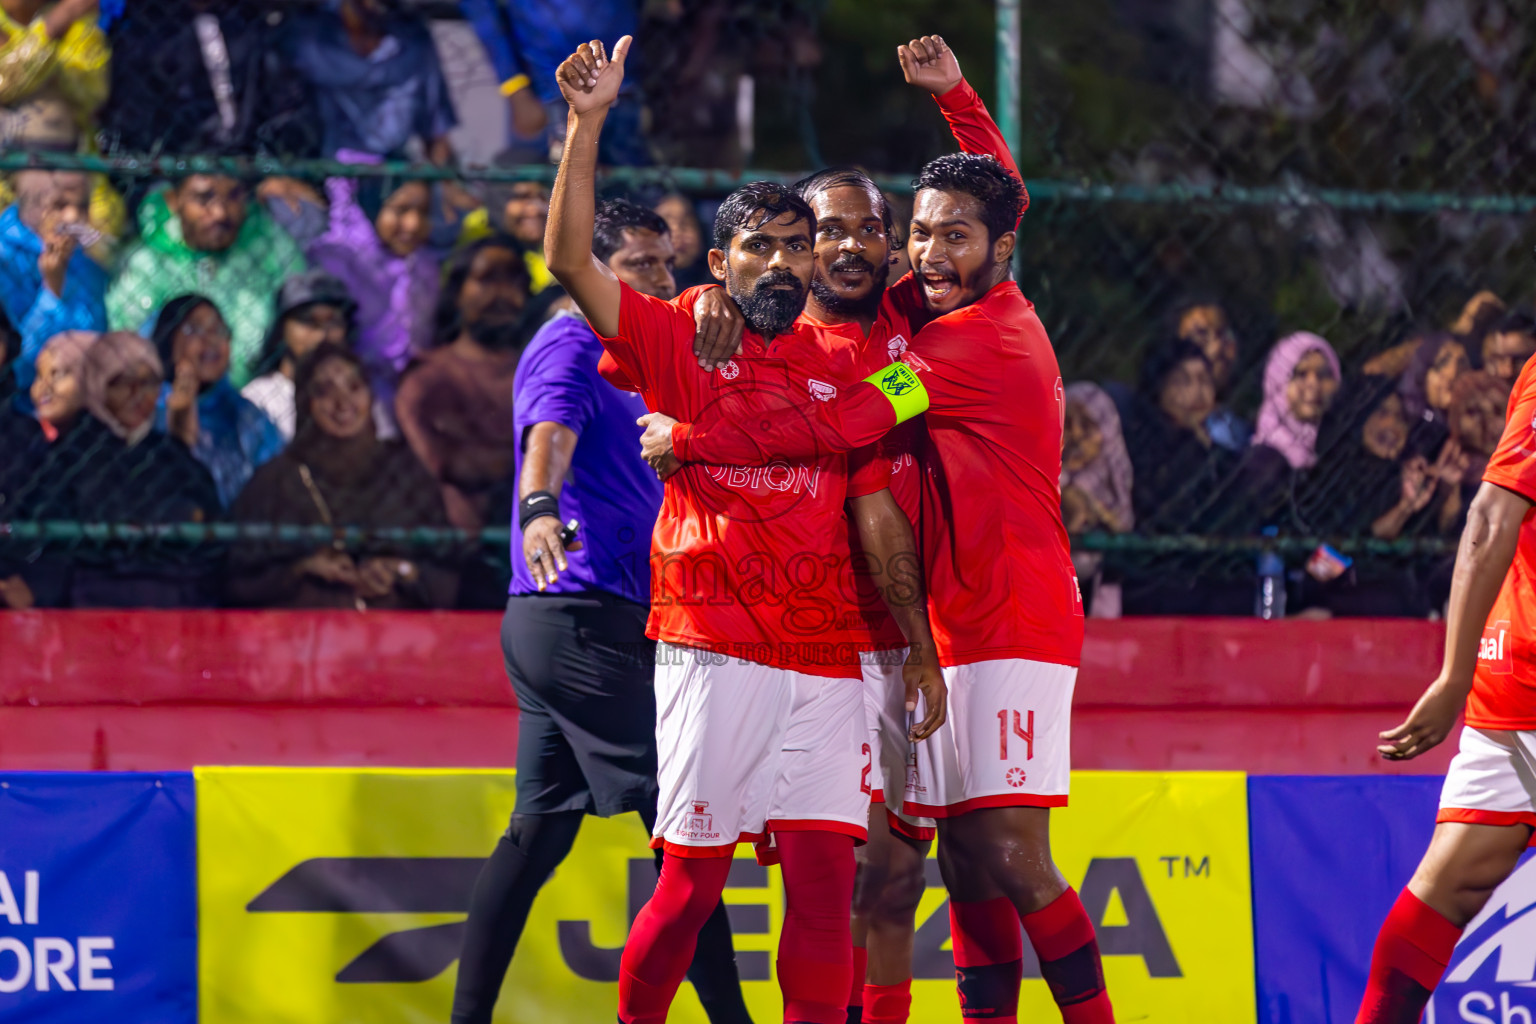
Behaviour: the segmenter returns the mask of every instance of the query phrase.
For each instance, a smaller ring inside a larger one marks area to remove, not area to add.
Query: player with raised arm
[[[1447,739],[1464,707],[1465,726],[1444,783],[1434,833],[1423,859],[1388,915],[1377,938],[1357,1024],[1417,1024],[1464,929],[1514,869],[1536,830],[1536,648],[1532,643],[1536,596],[1536,443],[1536,364],[1534,360],[1521,372],[1511,396],[1505,429],[1470,508],[1457,555],[1446,623],[1443,667],[1402,724],[1381,734],[1380,754],[1395,761],[1415,758]]]
[[[932,161],[919,175],[908,251],[915,271],[893,289],[898,304],[917,294],[932,320],[914,337],[904,362],[878,381],[845,388],[811,418],[778,416],[734,423],[717,416],[676,425],[654,416],[643,439],[647,457],[743,465],[861,447],[885,435],[895,420],[885,393],[922,384],[930,396],[919,521],[932,624],[951,699],[948,723],[918,748],[917,793],[906,809],[938,818],[940,864],[948,888],[960,998],[968,1018],[1014,1021],[1022,969],[1021,920],[1067,1024],[1100,1024],[1113,1019],[1092,922],[1049,856],[1049,808],[1067,802],[1071,700],[1082,643],[1082,607],[1060,511],[1059,481],[1063,396],[1054,352],[1032,305],[1008,277],[1016,226],[1027,199],[1021,179],[996,157],[958,153]]]
[[[847,470],[842,455],[776,462],[753,472],[692,464],[667,481],[652,543],[652,609],[647,633],[660,641],[656,676],[660,803],[653,843],[665,851],[659,885],[632,928],[621,962],[619,1018],[625,1024],[663,1022],[695,945],[698,929],[723,890],[735,844],[746,838],[783,865],[787,906],[777,965],[787,1021],[842,1024],[851,973],[848,910],[852,895],[854,843],[864,839],[868,784],[857,636],[842,622],[853,580],[843,516]],[[692,352],[696,326],[688,306],[643,295],[623,285],[592,252],[597,139],[622,77],[630,39],[623,38],[610,58],[597,40],[583,46],[556,73],[571,110],[566,145],[552,199],[545,251],[550,268],[581,308],[606,349],[601,369],[607,380],[640,393],[649,408],[746,418],[818,404],[806,390],[806,371],[824,363],[813,338],[795,327],[811,277],[813,214],[797,195],[771,182],[749,185],[728,196],[717,216],[710,265],[748,319],[741,355],[704,374]],[[943,724],[944,684],[930,660],[913,670],[928,710],[911,735],[923,738]],[[914,631],[913,646],[931,644],[925,615],[892,609]],[[908,416],[921,412],[921,399],[897,400]]]
[[[916,909],[925,889],[924,864],[934,832],[933,819],[905,813],[903,806],[911,747],[906,734],[905,633],[879,596],[922,605],[922,571],[910,524],[918,519],[921,487],[917,463],[924,441],[920,420],[911,420],[849,457],[853,465],[873,464],[876,473],[855,473],[874,493],[849,492],[850,543],[864,558],[873,587],[860,588],[860,609],[868,635],[863,661],[865,703],[873,762],[880,767],[872,800],[868,845],[861,847],[853,917],[855,975],[849,1001],[849,1020],[880,1024],[899,1024],[908,1018]],[[812,389],[823,399],[877,371],[905,353],[916,328],[909,315],[923,307],[915,292],[899,304],[886,288],[894,252],[900,244],[888,203],[870,176],[854,167],[835,167],[812,174],[793,186],[817,215],[811,293],[799,324],[814,329],[828,362]],[[1012,166],[1002,136],[977,94],[963,78],[956,56],[940,36],[922,36],[896,49],[906,81],[931,93],[963,150],[995,154]],[[713,305],[723,291],[714,286],[696,304],[703,344],[695,345],[702,366],[711,369],[735,352],[742,318],[728,301]],[[713,330],[720,321],[735,324],[736,332]]]

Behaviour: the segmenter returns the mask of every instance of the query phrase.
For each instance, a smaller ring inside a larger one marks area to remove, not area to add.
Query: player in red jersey
[[[968,1018],[1015,1021],[1022,954],[1021,921],[1067,1024],[1096,1024],[1113,1020],[1092,923],[1049,856],[1049,807],[1065,805],[1068,790],[1070,705],[1082,640],[1082,607],[1059,507],[1062,386],[1053,350],[1031,305],[1008,276],[1017,219],[1026,199],[1021,179],[992,157],[959,153],[930,162],[919,177],[909,250],[915,272],[892,289],[897,305],[918,301],[934,319],[917,334],[903,360],[929,392],[920,531],[935,636],[950,691],[950,719],[932,740],[919,746],[917,795],[906,808],[939,818],[940,862],[951,897],[951,919],[961,1000]],[[661,457],[669,440],[678,459],[750,465],[798,454],[852,450],[883,436],[896,419],[885,396],[868,384],[845,388],[812,419],[780,416],[735,424],[718,417],[672,425],[657,416],[646,433],[647,457]],[[901,382],[882,378],[887,394]]]
[[[1442,669],[1401,725],[1382,733],[1379,751],[1390,760],[1413,759],[1445,740],[1465,707],[1465,727],[1443,787],[1436,826],[1427,852],[1383,924],[1376,943],[1357,1024],[1415,1024],[1440,979],[1463,929],[1514,869],[1536,826],[1536,561],[1536,360],[1521,372],[1511,396],[1504,432],[1469,510],[1456,561],[1446,623],[1446,644]]]
[[[659,885],[632,928],[621,964],[619,1018],[625,1024],[662,1022],[692,954],[697,931],[722,891],[736,842],[751,839],[783,864],[787,902],[778,966],[787,1022],[842,1024],[851,971],[847,908],[853,893],[853,845],[864,837],[868,797],[857,633],[840,620],[853,592],[843,508],[847,486],[845,458],[829,454],[746,469],[692,465],[669,479],[653,536],[651,636],[659,640],[657,686],[660,806],[653,844],[665,850]],[[739,189],[720,206],[709,261],[752,327],[739,354],[712,373],[701,373],[692,352],[696,328],[686,297],[672,303],[644,296],[620,284],[591,252],[597,139],[621,80],[630,38],[623,38],[609,61],[601,42],[586,44],[556,72],[571,111],[566,145],[551,204],[545,249],[550,268],[580,306],[607,351],[600,369],[611,382],[641,392],[649,405],[751,420],[770,410],[808,411],[818,400],[808,386],[825,361],[812,333],[795,327],[811,276],[813,215],[802,199],[781,186],[762,182]],[[930,710],[912,734],[926,737],[943,723],[944,683],[932,665],[913,667]],[[892,607],[920,648],[932,643],[923,609]],[[909,415],[922,410],[905,392],[898,403]]]
[[[864,658],[865,706],[875,771],[868,844],[862,848],[854,904],[854,976],[848,1020],[868,1024],[901,1024],[908,1019],[916,909],[925,889],[924,864],[934,831],[932,818],[904,812],[909,753],[903,664],[909,656],[905,634],[877,594],[864,587],[859,608],[869,635]],[[815,387],[827,399],[903,356],[916,329],[910,314],[922,306],[914,291],[902,305],[887,295],[889,268],[899,241],[889,206],[875,182],[859,169],[844,167],[817,172],[793,185],[816,214],[815,258],[810,297],[799,324],[815,329],[828,363]],[[896,569],[896,585],[915,595],[922,584],[921,568],[909,525],[918,519],[921,488],[917,460],[925,440],[920,421],[911,420],[849,458],[856,465],[878,462],[883,478],[859,473],[878,493],[850,492],[850,543],[873,568]],[[995,154],[1012,167],[1004,140],[981,100],[964,79],[954,53],[940,36],[923,36],[897,48],[906,81],[931,93],[964,151]],[[727,329],[696,349],[705,368],[712,369],[735,351],[737,338]],[[699,319],[741,319],[728,301],[717,306],[701,299]]]

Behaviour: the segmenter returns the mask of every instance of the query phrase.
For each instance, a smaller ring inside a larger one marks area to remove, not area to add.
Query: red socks
[[[728,857],[686,858],[665,854],[657,888],[632,925],[622,956],[619,984],[618,1017],[623,1024],[665,1024],[668,1009],[694,955],[698,932],[715,907],[724,889],[732,859]]]
[[[1420,900],[1405,887],[1390,911],[1379,933],[1373,952],[1366,990],[1355,1024],[1416,1024],[1434,989],[1440,980],[1462,930]]]
[[[1023,942],[1017,910],[1008,899],[1000,897],[988,901],[968,903],[950,901],[952,944],[962,1016],[967,1020],[978,1019],[1016,1024],[1019,990],[1022,977]]]
[[[1094,928],[1074,889],[1070,888],[1046,907],[1022,917],[1023,926],[1039,959],[1041,971],[1060,1010],[1065,1024],[1113,1024],[1114,1017],[1105,987],[1103,968]]]
[[[852,1021],[862,1021],[862,1011],[864,1000],[865,977],[867,973],[868,951],[863,947],[852,947],[853,963],[850,990],[848,998],[848,1009],[847,1020]]]
[[[864,987],[862,1024],[907,1024],[911,1006],[911,981],[907,980],[897,985],[886,986],[869,984]]]
[[[775,832],[775,843],[780,853],[787,904],[777,963],[778,976],[784,1003],[784,1020],[796,1024],[845,1024],[853,974],[849,911],[852,903],[855,874],[852,837],[826,831]]]

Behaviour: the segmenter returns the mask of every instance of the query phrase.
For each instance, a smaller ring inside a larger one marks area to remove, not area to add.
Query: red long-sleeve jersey
[[[1082,605],[1060,509],[1059,479],[1063,408],[1061,379],[1053,349],[1031,303],[1011,280],[996,285],[979,301],[935,320],[917,333],[903,359],[928,392],[927,449],[922,465],[922,500],[917,525],[928,582],[930,618],[943,665],[1016,657],[1077,666],[1083,642]],[[808,415],[759,417],[743,422],[712,416],[673,427],[674,448],[680,460],[754,466],[778,459],[853,450],[884,436],[896,419],[890,400],[870,383],[850,386]],[[904,279],[892,301],[901,302],[917,284]]]

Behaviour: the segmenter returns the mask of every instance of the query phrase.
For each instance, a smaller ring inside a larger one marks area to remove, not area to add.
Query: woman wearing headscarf
[[[1436,331],[1422,332],[1399,383],[1399,391],[1410,420],[1420,420],[1433,427],[1443,436],[1446,430],[1446,417],[1451,401],[1451,389],[1458,377],[1470,370],[1470,360],[1466,348],[1452,336]]]
[[[161,360],[151,344],[135,333],[122,331],[102,335],[86,352],[80,376],[87,413],[71,436],[77,460],[69,467],[76,513],[83,521],[143,524],[200,523],[220,517],[221,505],[212,476],[181,441],[153,429],[156,407],[164,377]],[[212,575],[223,552],[205,545],[167,558],[154,546],[107,544],[85,548],[76,554],[69,599],[74,607],[195,607],[213,605]]]
[[[362,359],[381,407],[393,411],[397,381],[413,357],[430,350],[439,285],[440,260],[428,246],[432,223],[432,189],[426,181],[376,176],[354,179],[335,177],[325,182],[330,205],[329,228],[306,248],[309,259],[336,277],[356,301],[356,350]],[[350,152],[339,156],[345,162],[371,163],[377,159]]]
[[[1215,390],[1209,361],[1203,351],[1191,342],[1176,340],[1153,348],[1143,365],[1139,392],[1131,406],[1126,435],[1133,471],[1133,504],[1137,531],[1148,533],[1247,533],[1252,526],[1248,498],[1240,478],[1238,456],[1214,443],[1205,425],[1215,404]],[[1252,610],[1251,566],[1215,566],[1213,557],[1202,555],[1198,565],[1191,565],[1188,556],[1127,559],[1124,575],[1124,609],[1127,614],[1249,614]]]
[[[283,448],[281,433],[263,412],[239,393],[229,379],[231,333],[219,309],[205,295],[187,294],[169,300],[154,321],[152,340],[163,367],[171,368],[172,380],[163,386],[156,417],[156,428],[180,439],[213,476],[222,505],[230,503],[254,471]]]
[[[1366,375],[1342,388],[1320,425],[1316,466],[1296,479],[1287,530],[1299,535],[1332,539],[1362,537],[1388,540],[1434,532],[1433,514],[1426,509],[1436,490],[1427,459],[1414,448],[1411,427],[1393,379]],[[1345,565],[1332,557],[1311,559],[1297,589],[1293,611],[1324,609],[1335,616],[1424,616],[1431,610],[1423,573],[1417,562],[1373,557]]]
[[[1293,471],[1308,470],[1316,464],[1319,426],[1338,391],[1341,375],[1339,360],[1331,346],[1323,337],[1307,332],[1298,332],[1284,338],[1275,345],[1268,358],[1264,376],[1264,396],[1252,445],[1267,448],[1278,454]]]
[[[231,516],[238,522],[376,528],[448,525],[437,484],[405,445],[378,440],[371,412],[373,397],[361,359],[340,346],[323,344],[301,362],[296,377],[298,426],[293,443],[283,453],[258,470],[235,503]],[[266,541],[237,544],[229,563],[228,595],[233,603],[246,606],[302,608],[446,608],[453,605],[459,581],[453,556],[386,541],[367,541],[359,551]]]
[[[1125,533],[1134,528],[1135,518],[1132,497],[1133,471],[1114,401],[1097,385],[1086,381],[1069,385],[1065,391],[1061,489],[1064,523],[1073,535],[1089,532]],[[1086,582],[1084,598],[1088,609],[1094,610],[1104,589],[1101,574],[1104,558],[1099,553],[1074,551],[1072,557],[1079,579]]]
[[[54,336],[45,343],[38,356],[35,376],[29,391],[39,424],[48,443],[53,444],[69,434],[84,410],[84,397],[80,376],[86,352],[99,335],[91,331],[67,331]]]

